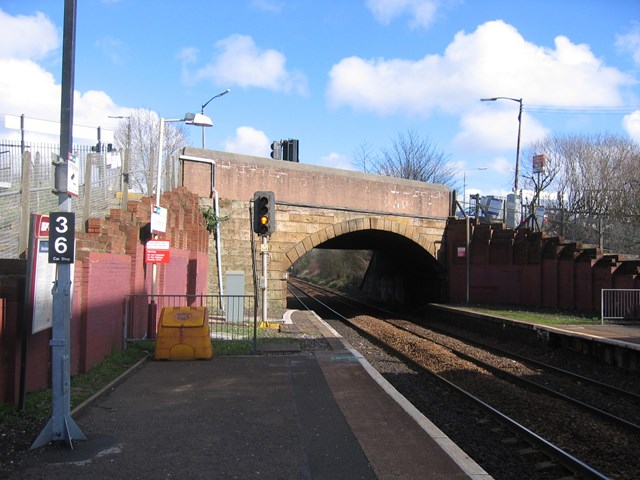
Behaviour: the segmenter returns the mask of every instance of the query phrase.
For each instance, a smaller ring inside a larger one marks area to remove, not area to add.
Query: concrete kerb
[[[470,478],[480,480],[490,480],[492,477],[450,439],[399,392],[355,349],[334,329],[314,312],[311,312],[324,327],[324,331],[320,330],[330,343],[337,341],[348,351],[352,354],[374,381],[397,403],[413,418],[416,422],[460,467]]]
[[[72,416],[78,414],[85,408],[90,405],[106,393],[114,388],[124,381],[139,369],[141,368],[144,363],[148,361],[152,357],[152,353],[149,353],[115,379],[86,399],[77,406],[70,412]]]

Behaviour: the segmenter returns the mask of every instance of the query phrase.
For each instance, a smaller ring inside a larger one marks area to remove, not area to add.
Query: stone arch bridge
[[[444,233],[450,209],[450,189],[445,186],[363,173],[223,152],[186,147],[180,156],[182,184],[200,196],[202,205],[214,206],[214,198],[218,196],[221,240],[218,266],[217,246],[213,235],[209,258],[209,279],[210,291],[218,292],[218,272],[222,273],[223,283],[227,272],[244,272],[247,295],[253,292],[251,241],[256,242],[256,268],[260,273],[259,240],[251,231],[250,209],[254,191],[274,191],[276,200],[276,230],[269,239],[268,285],[269,317],[280,315],[286,304],[286,279],[289,268],[305,254],[315,248],[372,250],[374,254],[362,287],[375,298],[406,303],[421,303],[443,299],[446,289],[444,243]]]

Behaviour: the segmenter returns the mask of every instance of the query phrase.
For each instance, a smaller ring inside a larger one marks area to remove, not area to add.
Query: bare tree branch
[[[132,190],[148,195],[153,194],[156,183],[156,177],[157,151],[159,139],[160,120],[156,113],[146,109],[138,109],[131,113],[130,119],[123,119],[116,128],[115,141],[117,148],[123,149],[127,147],[127,134],[128,122],[131,122],[130,155],[130,167],[129,183]],[[164,155],[168,157],[172,156],[181,148],[187,144],[187,137],[185,127],[180,123],[165,123]],[[165,164],[164,158],[160,165]]]
[[[428,138],[421,138],[415,130],[409,130],[404,134],[400,132],[392,142],[391,147],[382,147],[377,155],[373,153],[372,148],[365,144],[360,147],[355,154],[355,164],[364,171],[394,177],[448,185],[454,187],[455,169],[448,161],[449,157],[435,147]]]

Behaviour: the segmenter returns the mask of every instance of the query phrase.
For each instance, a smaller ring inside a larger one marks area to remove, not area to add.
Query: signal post
[[[260,287],[262,295],[262,321],[266,323],[268,319],[267,281],[268,275],[268,240],[270,236],[276,229],[276,217],[275,196],[273,192],[269,191],[259,191],[254,193],[253,204],[253,232],[261,236],[261,262],[262,268],[260,282]]]

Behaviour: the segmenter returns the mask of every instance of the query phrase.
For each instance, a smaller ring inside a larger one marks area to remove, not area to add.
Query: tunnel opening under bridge
[[[356,293],[377,303],[407,310],[416,309],[428,303],[445,301],[446,297],[446,273],[442,265],[424,248],[412,240],[397,233],[379,230],[367,229],[347,233],[333,237],[317,245],[296,261],[290,268],[290,272],[293,276],[332,287],[350,293]]]

